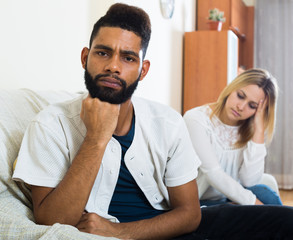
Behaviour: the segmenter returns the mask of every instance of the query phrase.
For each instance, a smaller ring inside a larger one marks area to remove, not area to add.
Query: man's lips
[[[103,77],[98,80],[98,81],[101,85],[112,88],[121,88],[122,85],[120,81],[114,78],[108,77]]]

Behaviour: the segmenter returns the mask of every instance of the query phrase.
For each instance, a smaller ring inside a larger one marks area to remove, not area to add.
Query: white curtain
[[[285,189],[293,189],[293,0],[255,0],[255,67],[260,67],[269,70],[277,79],[280,91],[277,109],[277,120],[275,136],[268,150],[268,155],[266,161],[266,172],[270,173],[276,177],[279,187]]]

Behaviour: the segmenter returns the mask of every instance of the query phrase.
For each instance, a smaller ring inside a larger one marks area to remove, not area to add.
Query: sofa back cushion
[[[51,90],[45,91],[35,91],[27,89],[20,89],[16,90],[0,90],[0,181],[0,186],[0,193],[4,190],[3,186],[6,184],[6,188],[9,183],[11,178],[14,160],[17,158],[18,153],[24,133],[30,121],[34,118],[37,113],[49,104],[67,100],[72,98],[78,96],[78,93],[71,93],[64,91],[55,91]]]

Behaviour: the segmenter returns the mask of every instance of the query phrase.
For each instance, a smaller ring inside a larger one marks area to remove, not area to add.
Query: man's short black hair
[[[151,25],[150,20],[148,15],[145,11],[140,8],[120,3],[116,3],[110,7],[106,14],[97,21],[94,26],[91,35],[90,40],[89,47],[91,47],[93,40],[98,33],[101,27],[118,27],[122,29],[130,31],[141,37],[141,47],[143,51],[143,59],[144,59],[149,42],[151,34]]]

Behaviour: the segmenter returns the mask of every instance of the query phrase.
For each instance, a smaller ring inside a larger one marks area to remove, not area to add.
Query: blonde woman
[[[247,205],[270,204],[282,205],[281,201],[277,194],[267,186],[259,184],[264,172],[264,166],[266,153],[266,143],[270,142],[274,134],[276,105],[278,88],[276,81],[268,71],[261,69],[250,69],[237,76],[221,93],[217,102],[197,107],[186,112],[184,116],[194,147],[202,162],[198,178],[199,196],[201,201],[201,205],[213,205],[230,202],[242,205]]]

